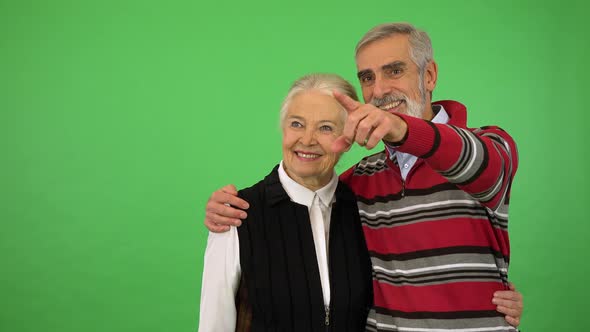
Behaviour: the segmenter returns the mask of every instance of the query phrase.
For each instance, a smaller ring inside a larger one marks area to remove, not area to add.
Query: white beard
[[[406,110],[404,113],[408,114],[407,115],[419,118],[423,118],[425,107],[426,105],[415,100],[411,99],[407,98],[409,99],[405,99],[406,103]]]
[[[389,104],[397,100],[404,100],[406,106],[406,110],[400,110],[400,113],[419,118],[423,118],[424,111],[426,106],[425,103],[425,99],[421,102],[410,98],[402,93],[391,93],[381,98],[374,98],[369,102],[374,106],[378,107]]]

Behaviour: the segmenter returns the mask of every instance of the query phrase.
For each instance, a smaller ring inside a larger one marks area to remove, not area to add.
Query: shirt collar
[[[434,123],[443,124],[447,124],[449,120],[449,116],[448,114],[442,105],[438,104],[433,104],[432,107],[433,111],[436,113],[434,117],[431,121]]]
[[[307,188],[290,178],[284,169],[282,160],[278,169],[279,179],[284,190],[293,202],[310,207],[316,194],[321,202],[327,207],[329,207],[333,200],[335,191],[338,184],[338,177],[334,171],[332,177],[329,183],[315,192]]]

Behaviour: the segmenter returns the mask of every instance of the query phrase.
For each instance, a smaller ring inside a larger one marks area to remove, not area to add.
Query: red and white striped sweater
[[[424,332],[459,329],[464,332],[515,331],[496,310],[491,301],[494,291],[507,289],[507,272],[510,254],[508,232],[508,207],[511,183],[517,168],[518,160],[516,145],[510,136],[500,128],[491,126],[473,129],[466,128],[466,108],[456,101],[440,101],[450,118],[448,124],[437,124],[408,116],[402,116],[408,125],[408,136],[398,150],[420,157],[404,181],[397,166],[386,150],[365,158],[341,175],[341,180],[350,186],[356,195],[364,232],[373,266],[374,306],[368,317],[367,331],[401,331]]]

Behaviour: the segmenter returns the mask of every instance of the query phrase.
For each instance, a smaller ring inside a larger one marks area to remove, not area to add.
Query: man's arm
[[[518,156],[515,142],[506,132],[497,127],[485,127],[473,131],[444,124],[437,124],[406,115],[398,116],[405,121],[408,129],[405,141],[397,149],[401,151],[415,155],[423,159],[450,182],[455,184],[491,210],[495,211],[509,194],[510,184],[515,174],[518,163]]]
[[[204,224],[211,232],[219,233],[228,231],[230,228],[229,226],[241,226],[241,219],[246,219],[247,214],[244,210],[249,208],[248,202],[238,197],[238,193],[234,185],[227,185],[222,188],[214,192],[209,199],[206,205],[206,214]]]
[[[342,135],[333,144],[333,152],[347,151],[354,142],[371,150],[382,140],[394,144],[399,151],[409,153],[425,160],[429,165],[443,176],[495,212],[509,194],[510,184],[518,166],[518,157],[515,143],[505,131],[496,127],[485,127],[473,132],[469,130],[445,124],[437,124],[418,118],[401,114],[392,114],[381,110],[370,104],[363,104],[335,91],[334,96],[347,111],[348,115]]]

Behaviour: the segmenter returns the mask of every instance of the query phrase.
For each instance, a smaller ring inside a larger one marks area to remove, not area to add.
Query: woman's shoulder
[[[250,199],[250,200],[263,198],[265,196],[265,192],[270,188],[274,187],[276,184],[280,184],[278,173],[278,165],[271,170],[271,172],[262,179],[256,183],[248,187],[242,189],[238,191],[238,196],[246,200]]]
[[[259,196],[264,190],[264,178],[256,183],[248,187],[242,189],[238,191],[238,195],[239,197],[244,199],[253,198]]]

